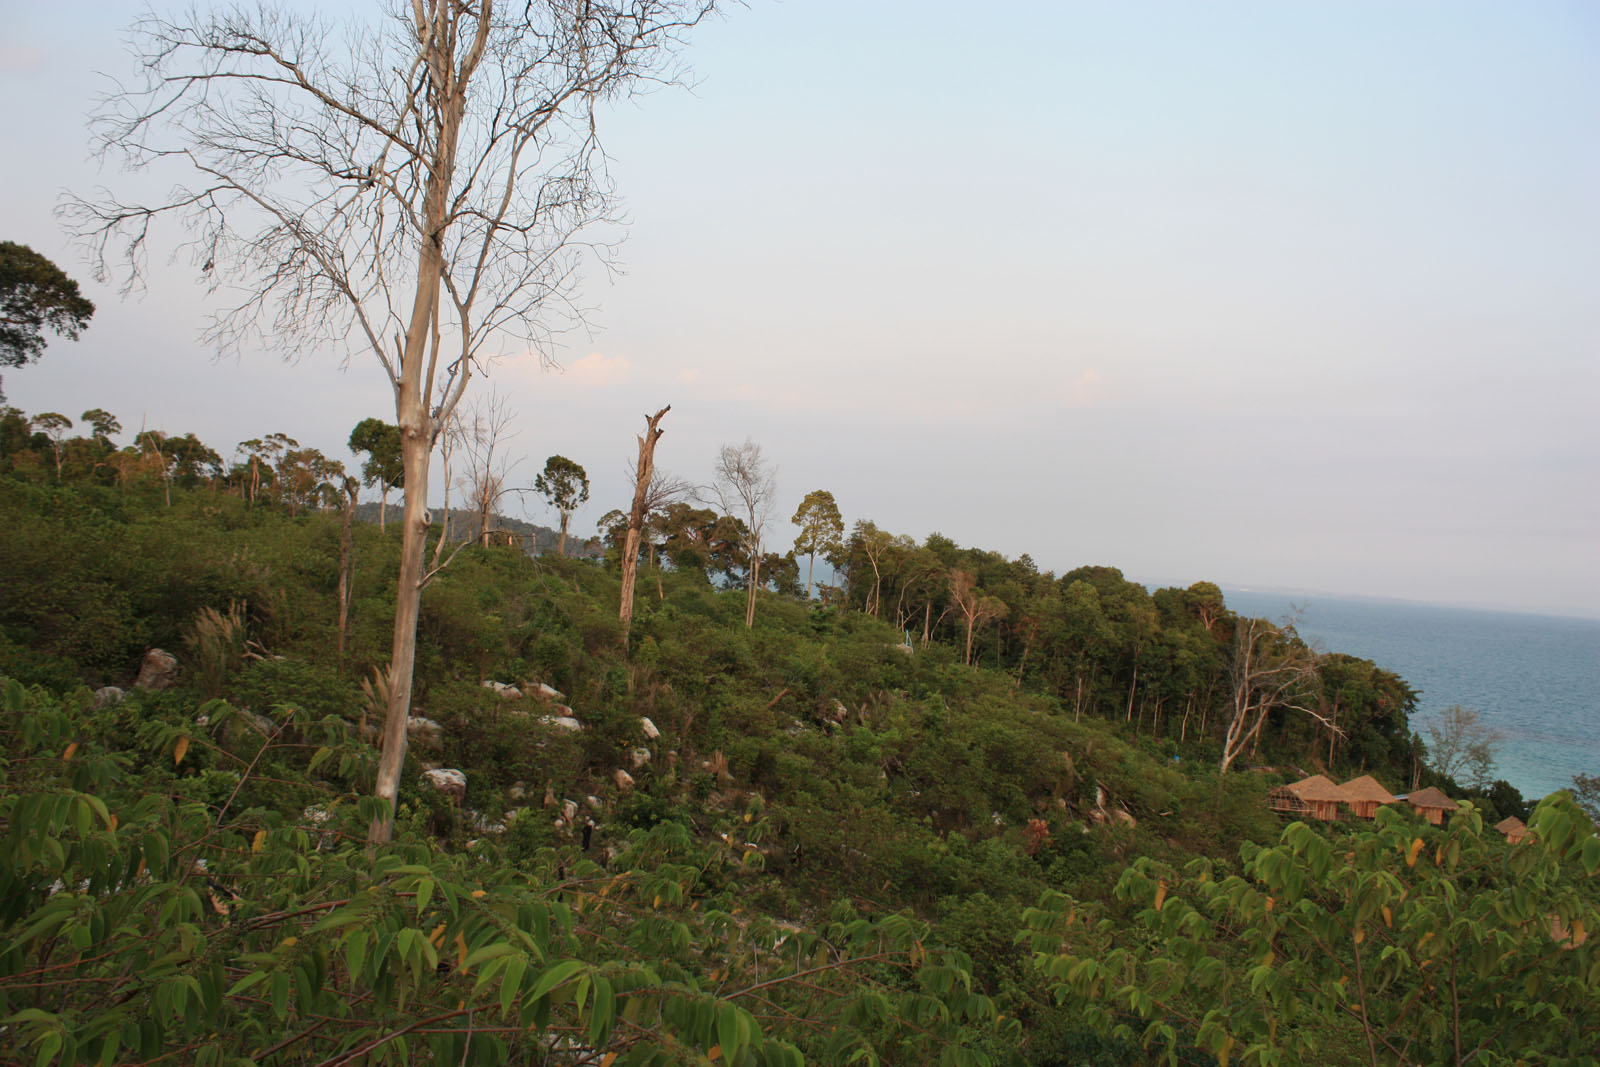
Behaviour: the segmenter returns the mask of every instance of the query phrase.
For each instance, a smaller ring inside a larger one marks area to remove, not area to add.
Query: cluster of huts
[[[1399,796],[1392,794],[1369,774],[1339,785],[1319,773],[1295,782],[1273,789],[1268,795],[1272,810],[1283,814],[1335,822],[1345,816],[1372,819],[1381,805],[1404,803],[1433,825],[1442,825],[1446,815],[1461,806],[1435,786]],[[1495,827],[1512,843],[1520,842],[1527,833],[1526,824],[1512,815]]]

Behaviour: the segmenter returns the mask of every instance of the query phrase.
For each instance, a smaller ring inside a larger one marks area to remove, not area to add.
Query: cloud
[[[592,352],[565,367],[564,375],[580,388],[611,388],[621,385],[632,377],[633,367],[630,361],[624,357],[610,357],[598,352]]]
[[[701,371],[698,369],[690,369],[679,372],[676,376],[677,380],[685,384],[695,384],[701,377]]]
[[[44,64],[44,53],[38,49],[25,45],[9,45],[0,48],[0,70],[9,71],[21,71],[39,68]]]
[[[1067,389],[1063,402],[1065,407],[1085,407],[1093,405],[1100,395],[1100,377],[1097,370],[1091,367],[1079,375]]]

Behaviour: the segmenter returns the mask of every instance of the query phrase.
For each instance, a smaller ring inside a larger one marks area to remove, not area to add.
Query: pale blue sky
[[[622,278],[591,277],[594,334],[569,338],[565,375],[503,365],[491,378],[520,413],[526,479],[555,451],[587,465],[596,489],[580,528],[627,499],[622,472],[644,412],[672,402],[660,462],[704,481],[718,443],[754,437],[779,464],[783,519],[811,488],[834,490],[845,514],[921,538],[933,530],[1058,570],[1098,562],[1154,582],[1201,580],[1600,615],[1600,8],[1585,3],[911,5],[790,1],[735,10],[696,39],[694,92],[665,90],[611,115],[609,145],[631,217]],[[196,341],[203,309],[188,276],[173,269],[137,304],[91,285],[102,311],[81,343],[53,345],[42,364],[5,374],[10,401],[31,411],[109,407],[127,424],[195,431],[226,453],[237,440],[279,429],[340,456],[351,424],[393,410],[378,368],[309,354],[293,368],[264,356],[217,364]],[[123,181],[88,164],[82,124],[98,71],[126,74],[118,37],[138,7],[118,2],[4,3],[8,41],[0,49],[9,154],[0,163],[0,231],[86,273],[48,216],[58,190]]]

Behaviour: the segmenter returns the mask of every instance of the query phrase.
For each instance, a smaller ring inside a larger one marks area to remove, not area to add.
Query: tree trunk
[[[653,468],[656,443],[664,431],[659,429],[659,422],[670,409],[669,404],[652,416],[647,416],[647,432],[637,438],[639,451],[636,466],[635,492],[624,542],[622,560],[622,584],[619,611],[619,617],[626,633],[631,626],[634,601],[634,588],[640,544]]]
[[[380,499],[380,532],[386,528],[386,514],[387,494],[389,487],[386,483],[382,483]]]
[[[750,573],[747,590],[746,628],[753,628],[753,623],[758,589],[760,584],[759,577],[760,565],[759,548],[752,550],[750,565]]]
[[[353,540],[352,535],[353,517],[357,496],[357,488],[353,481],[346,485],[347,502],[343,512],[340,549],[340,564],[338,590],[339,605],[337,654],[342,665],[346,644],[349,605],[353,580]]]
[[[813,576],[815,552],[808,554],[808,574],[806,599],[808,606],[812,600],[813,586]]]
[[[564,550],[568,532],[568,528],[570,513],[563,511],[560,514],[560,524],[558,542],[558,557],[564,558],[565,552]]]

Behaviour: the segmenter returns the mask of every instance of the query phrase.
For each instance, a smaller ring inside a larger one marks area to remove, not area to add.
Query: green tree
[[[558,556],[564,556],[570,519],[574,512],[589,500],[590,484],[586,471],[581,465],[561,455],[553,455],[548,458],[543,471],[536,477],[534,488],[558,511],[560,518]]]
[[[58,482],[61,475],[63,447],[66,431],[72,428],[73,423],[67,416],[54,412],[46,412],[34,417],[31,424],[34,430],[44,435],[50,442],[56,468]]]
[[[81,419],[91,427],[94,440],[107,450],[112,447],[111,437],[123,431],[119,419],[103,409],[95,408],[82,412]]]
[[[380,486],[380,529],[385,528],[387,495],[391,489],[403,487],[405,479],[399,427],[370,417],[358,423],[353,429],[348,442],[351,452],[367,454],[361,468],[363,484],[369,487]]]
[[[52,262],[27,246],[8,241],[0,241],[0,366],[22,366],[36,359],[45,347],[44,330],[48,331],[75,341],[95,311],[94,304],[82,296],[77,282],[71,279]],[[4,391],[0,388],[0,401],[4,401]]]
[[[1600,837],[1566,792],[1547,797],[1531,817],[1529,840],[1510,846],[1469,807],[1437,831],[1396,808],[1381,808],[1374,827],[1336,844],[1305,823],[1291,823],[1275,847],[1244,846],[1242,874],[1231,875],[1213,858],[1196,859],[1180,870],[1146,857],[1126,869],[1116,887],[1119,923],[1103,907],[1051,893],[1026,916],[1038,965],[1062,1003],[1102,1032],[1143,1042],[1161,1062],[1178,1063],[1182,1048],[1197,1047],[1225,1064],[1362,1063],[1381,1065],[1589,1063],[1600,1044],[1600,940],[1589,935],[1600,922],[1592,876],[1600,866]]]
[[[820,552],[827,558],[829,554],[842,552],[844,525],[833,494],[825,490],[815,490],[806,495],[790,522],[800,530],[795,542],[794,551],[808,557],[806,596],[808,602],[812,599],[814,558]]]

